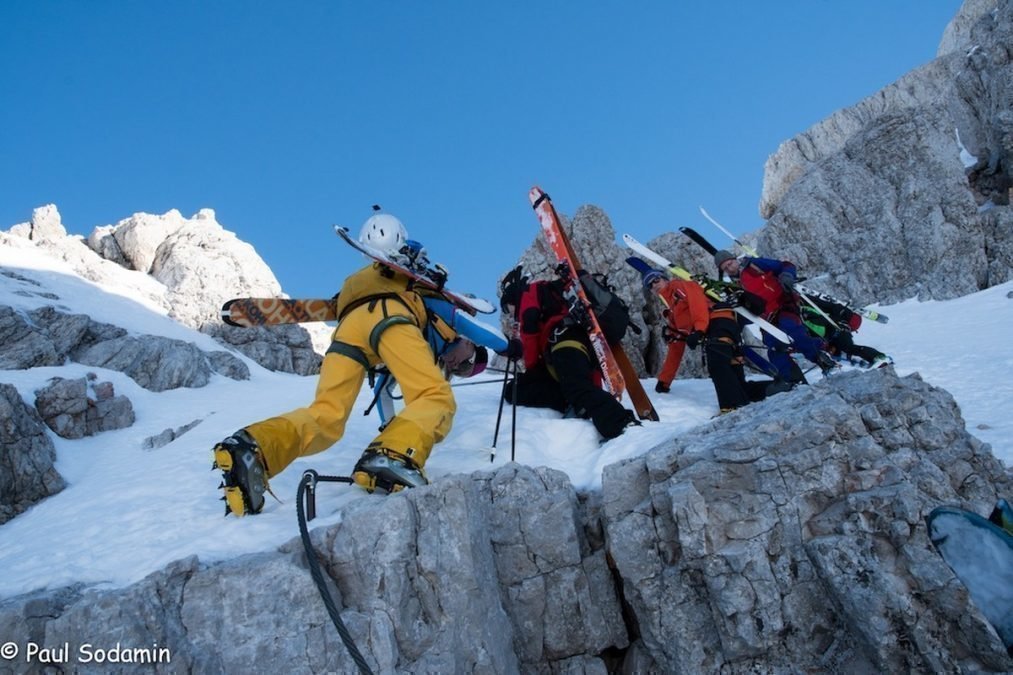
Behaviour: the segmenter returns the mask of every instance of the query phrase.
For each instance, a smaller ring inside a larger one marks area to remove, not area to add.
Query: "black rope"
[[[303,500],[307,488],[312,496],[317,481],[340,482],[353,483],[352,479],[348,477],[328,476],[318,476],[315,471],[305,471],[298,487],[297,498],[297,511],[301,538],[304,546],[311,575],[320,593],[328,613],[345,647],[363,675],[372,675],[372,671],[359,651],[341,618],[338,610],[326,586],[316,553],[310,540]]]

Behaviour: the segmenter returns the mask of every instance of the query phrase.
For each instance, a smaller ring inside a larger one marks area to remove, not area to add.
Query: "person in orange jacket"
[[[672,382],[676,376],[687,345],[694,349],[701,343],[707,330],[709,318],[709,303],[703,290],[696,282],[678,279],[666,279],[666,275],[659,270],[651,269],[642,274],[644,288],[657,295],[665,305],[664,315],[668,321],[662,332],[668,344],[666,356],[658,376],[655,391],[659,393],[668,393]]]

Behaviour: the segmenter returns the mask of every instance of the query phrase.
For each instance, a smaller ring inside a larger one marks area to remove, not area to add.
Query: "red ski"
[[[622,398],[623,390],[627,389],[639,418],[657,421],[659,417],[642,386],[632,365],[620,344],[610,347],[599,325],[582,285],[578,280],[578,271],[582,269],[550,199],[539,187],[535,186],[529,191],[529,199],[538,218],[547,241],[558,261],[568,267],[571,282],[566,292],[572,292],[583,306],[590,323],[588,337],[602,371],[606,389],[618,399]]]

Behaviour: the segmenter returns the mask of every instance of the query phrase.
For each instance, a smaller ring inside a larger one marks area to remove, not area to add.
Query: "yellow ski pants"
[[[369,445],[387,449],[410,458],[420,466],[424,466],[434,444],[445,438],[451,428],[456,406],[450,385],[437,365],[432,350],[416,323],[417,319],[401,303],[382,301],[370,308],[369,304],[360,305],[343,318],[334,332],[333,341],[361,350],[371,366],[384,363],[400,385],[406,406]],[[310,405],[246,427],[261,448],[269,477],[276,476],[298,457],[319,453],[337,442],[343,435],[346,423],[365,377],[366,369],[357,360],[342,353],[330,352],[324,357],[314,400]],[[370,344],[370,337],[376,327],[386,316],[403,316],[411,321],[391,324],[380,334],[375,351]]]

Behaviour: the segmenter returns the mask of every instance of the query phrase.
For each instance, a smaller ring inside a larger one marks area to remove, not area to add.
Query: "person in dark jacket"
[[[512,319],[516,327],[516,334],[510,352],[520,351],[525,370],[508,384],[503,394],[508,402],[516,395],[517,405],[552,408],[567,415],[591,420],[599,434],[606,439],[617,438],[630,424],[640,424],[633,412],[625,408],[610,394],[601,387],[601,371],[589,342],[587,332],[570,314],[570,310],[564,298],[565,283],[561,280],[529,282],[519,266],[506,275],[501,283],[501,308],[504,315]]]

